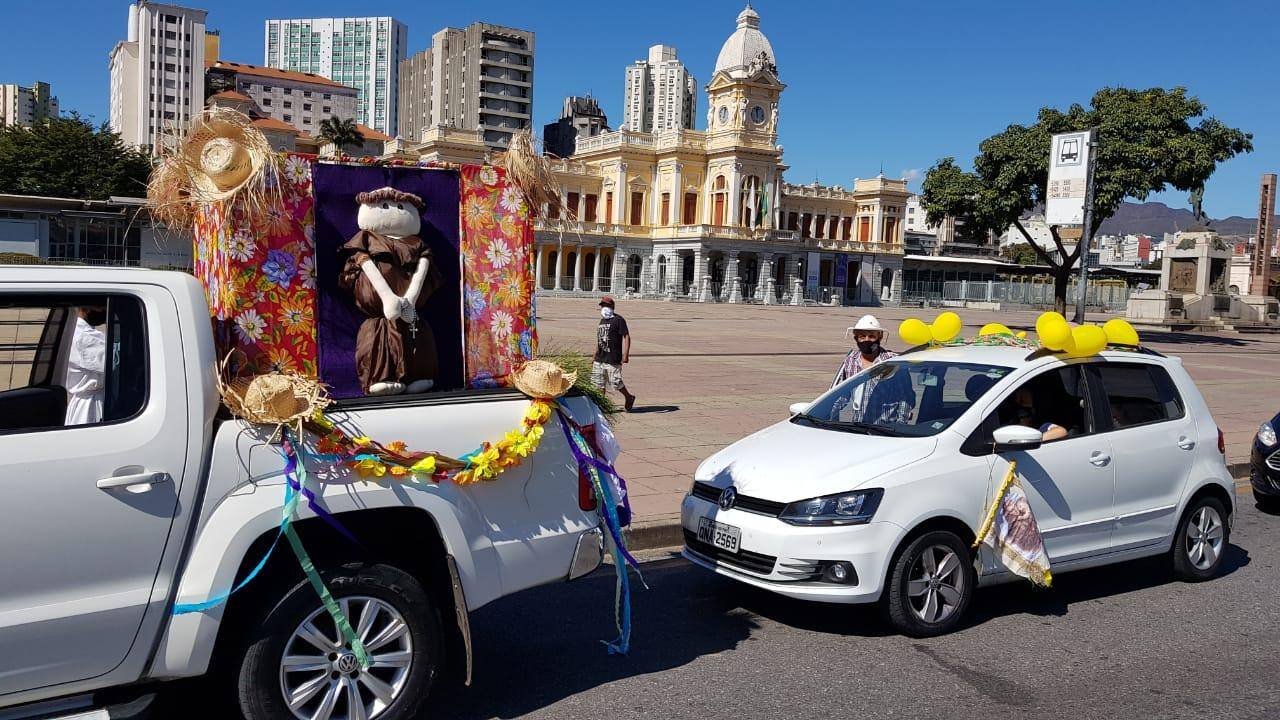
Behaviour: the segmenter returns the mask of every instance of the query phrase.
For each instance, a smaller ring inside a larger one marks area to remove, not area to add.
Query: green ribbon
[[[355,633],[348,619],[320,576],[290,522],[284,529],[284,533],[307,578],[348,645],[357,659],[362,669],[367,669],[369,665],[367,653],[360,638]],[[300,460],[297,464],[298,483],[300,487],[305,487],[307,478],[304,464]],[[296,507],[296,494],[292,505]]]

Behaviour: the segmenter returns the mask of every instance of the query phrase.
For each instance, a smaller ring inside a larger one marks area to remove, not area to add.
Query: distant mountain
[[[1160,202],[1132,203],[1125,202],[1116,213],[1102,224],[1099,233],[1112,235],[1145,234],[1159,238],[1164,232],[1172,233],[1192,227],[1196,223],[1190,210],[1170,207]],[[1209,226],[1221,235],[1231,235],[1248,236],[1256,233],[1256,218],[1230,217],[1209,221]]]

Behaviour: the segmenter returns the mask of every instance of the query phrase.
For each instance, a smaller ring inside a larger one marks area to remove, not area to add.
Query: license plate
[[[714,521],[706,516],[699,519],[697,538],[701,541],[732,553],[737,553],[739,549],[741,530],[736,527]]]

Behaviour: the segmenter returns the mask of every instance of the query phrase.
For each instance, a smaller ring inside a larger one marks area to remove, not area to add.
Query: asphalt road
[[[503,599],[473,614],[477,678],[471,688],[445,689],[432,699],[426,718],[692,718],[772,718],[783,717],[914,718],[1026,717],[1101,718],[1280,718],[1280,517],[1263,514],[1248,495],[1239,495],[1238,515],[1223,576],[1203,584],[1172,582],[1161,558],[1059,576],[1050,591],[1019,584],[980,590],[968,625],[948,636],[923,641],[888,633],[873,608],[818,605],[784,599],[711,575],[676,558],[644,565],[649,590],[636,589],[633,646],[628,657],[608,656],[600,640],[612,637],[613,576],[610,568],[573,583],[536,589]]]

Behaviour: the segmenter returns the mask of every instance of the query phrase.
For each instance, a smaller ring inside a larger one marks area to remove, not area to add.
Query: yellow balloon
[[[1086,357],[1094,355],[1104,349],[1107,343],[1107,336],[1103,328],[1095,325],[1083,325],[1073,329],[1071,333],[1074,349],[1068,352],[1070,357]]]
[[[913,346],[923,345],[929,343],[932,338],[932,334],[928,325],[916,318],[910,318],[905,320],[900,324],[899,331],[899,335],[908,346]]]
[[[1016,338],[1024,339],[1028,336],[1026,331],[1021,331],[1016,334]]]
[[[933,340],[937,342],[947,342],[958,336],[962,329],[962,322],[960,318],[956,313],[948,311],[941,314],[935,319],[930,328]]]
[[[979,332],[979,336],[998,335],[1013,335],[1011,329],[1004,325],[999,323],[988,323],[981,328]]]
[[[1041,345],[1052,350],[1066,350],[1071,337],[1071,329],[1064,317],[1059,313],[1051,311],[1042,314],[1036,321],[1036,329]]]
[[[1114,318],[1103,324],[1103,329],[1109,344],[1131,346],[1135,346],[1139,345],[1139,338],[1138,334],[1131,324],[1124,319]]]

